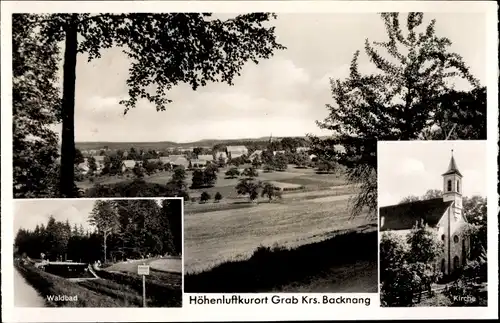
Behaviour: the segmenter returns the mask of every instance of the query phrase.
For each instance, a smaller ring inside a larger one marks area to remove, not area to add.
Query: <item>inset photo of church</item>
[[[398,142],[378,142],[378,196],[379,218],[380,284],[381,305],[385,307],[440,306],[487,306],[487,186],[486,141],[398,141]]]

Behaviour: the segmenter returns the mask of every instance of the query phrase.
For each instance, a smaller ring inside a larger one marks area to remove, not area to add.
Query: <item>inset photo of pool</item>
[[[182,235],[183,200],[179,198],[136,198],[130,199],[66,199],[14,200],[14,306],[21,307],[181,307],[183,282]]]

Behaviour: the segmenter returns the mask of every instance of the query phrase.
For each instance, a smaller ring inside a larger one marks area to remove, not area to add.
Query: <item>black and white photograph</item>
[[[485,34],[484,13],[436,13],[408,12],[362,13],[273,13],[263,12],[219,13],[167,13],[18,14],[12,15],[13,57],[13,198],[183,197],[185,202],[185,291],[206,293],[239,292],[317,292],[378,293],[377,140],[457,140],[486,139]]]
[[[105,307],[182,307],[182,198],[150,199],[45,199],[15,200],[14,205],[14,296],[14,307],[84,307],[88,308]]]
[[[487,184],[486,141],[414,141],[410,142],[378,142],[378,178],[380,234],[380,266],[381,304],[386,307],[487,306],[487,267],[488,263],[487,248]]]

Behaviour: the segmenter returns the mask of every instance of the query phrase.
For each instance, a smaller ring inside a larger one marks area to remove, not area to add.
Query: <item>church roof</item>
[[[456,175],[462,176],[462,175],[458,169],[454,158],[452,154],[451,159],[448,168],[448,170],[442,175],[458,174]]]
[[[412,228],[419,221],[423,219],[425,223],[431,226],[437,225],[444,213],[453,202],[451,201],[444,202],[442,198],[436,198],[427,200],[418,201],[383,207],[380,208],[380,218],[384,217],[384,220],[380,227],[380,231],[395,230],[407,230]]]

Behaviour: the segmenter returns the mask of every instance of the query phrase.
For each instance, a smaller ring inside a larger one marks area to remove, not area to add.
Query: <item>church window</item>
[[[460,183],[458,179],[456,184],[457,186],[457,192],[460,192]]]
[[[454,242],[457,243],[459,242],[459,238],[456,234],[454,237]]]
[[[445,267],[446,269],[445,264],[445,259],[442,259],[441,262],[441,272],[444,273],[445,273]]]
[[[441,237],[442,241],[446,240],[445,239],[445,237],[444,233]]]
[[[460,267],[460,263],[459,258],[458,256],[455,256],[453,260],[454,268],[455,270],[459,268]]]
[[[448,180],[447,185],[447,190],[449,193],[452,189],[452,181],[450,180]]]

